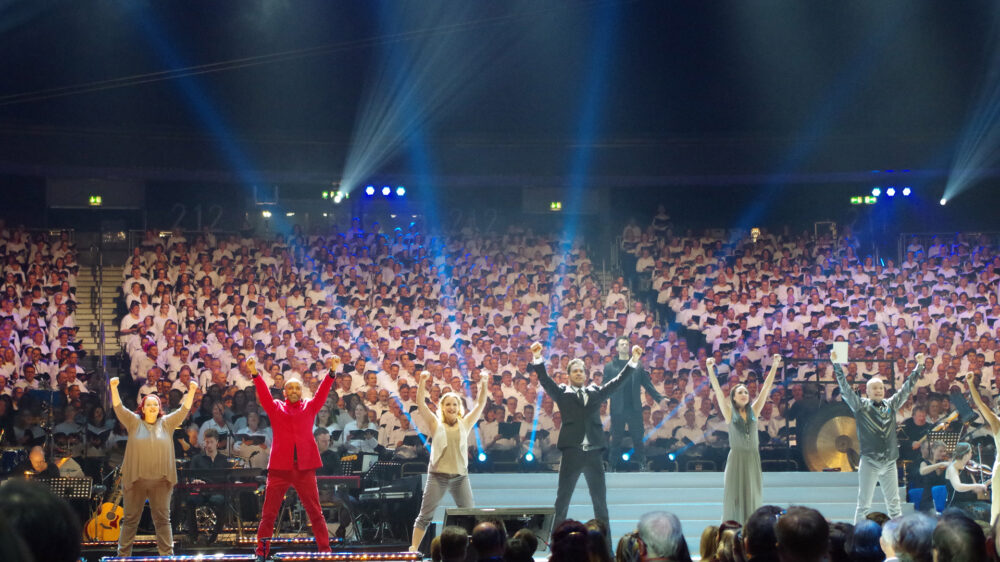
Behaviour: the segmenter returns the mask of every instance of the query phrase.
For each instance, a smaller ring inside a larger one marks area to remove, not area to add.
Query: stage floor
[[[624,533],[635,529],[641,515],[651,511],[664,510],[676,514],[680,519],[690,550],[697,552],[701,533],[706,526],[719,524],[722,516],[723,472],[645,472],[641,473],[607,473],[608,502],[614,545]],[[858,476],[857,472],[764,472],[763,477],[763,503],[786,507],[790,505],[804,505],[818,510],[831,520],[852,522],[856,506]],[[550,507],[554,506],[558,474],[554,473],[470,474],[476,506],[484,508],[530,507]],[[584,521],[593,518],[593,511],[585,481],[582,476],[573,495],[568,517]],[[435,522],[440,526],[446,509],[455,505],[447,495],[435,515]],[[886,510],[882,493],[877,489],[872,509],[878,511]],[[904,514],[912,511],[912,505],[903,503]],[[905,491],[901,489],[901,497],[905,499]]]
[[[624,533],[634,529],[640,516],[651,511],[664,510],[676,514],[681,520],[685,536],[692,554],[697,553],[701,533],[706,526],[719,524],[722,510],[723,472],[608,473],[607,484],[613,546]],[[764,476],[764,503],[782,506],[803,505],[817,509],[832,521],[852,521],[856,503],[858,473],[766,472]],[[497,473],[470,475],[477,508],[549,508],[554,505],[557,480],[556,473]],[[214,544],[186,547],[182,536],[176,537],[176,554],[201,554],[207,557],[220,553],[250,553],[253,548],[250,543],[236,544],[236,537],[223,534]],[[581,477],[570,505],[569,517],[583,521],[594,517],[585,482]],[[375,544],[348,543],[341,549],[353,551],[405,551],[409,545],[397,540]],[[450,496],[446,496],[436,513],[434,521],[440,531],[446,508],[455,507]],[[97,561],[101,557],[115,554],[113,548],[87,550],[84,559]],[[885,511],[882,493],[876,490],[872,510]],[[156,555],[154,546],[134,549],[136,555]],[[913,511],[912,504],[903,503],[904,513]],[[540,551],[536,559],[545,560],[548,552]],[[311,544],[293,549],[311,551]],[[139,539],[154,539],[151,535]]]

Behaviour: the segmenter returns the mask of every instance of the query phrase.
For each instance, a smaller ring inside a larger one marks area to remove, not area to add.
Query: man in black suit
[[[638,345],[632,348],[631,359],[618,375],[601,386],[587,385],[588,379],[582,359],[573,359],[568,366],[570,385],[561,385],[552,380],[546,372],[542,355],[542,345],[536,342],[531,347],[533,358],[531,368],[538,374],[539,382],[559,408],[562,424],[557,446],[562,453],[562,461],[560,466],[554,525],[566,519],[571,497],[581,472],[586,479],[594,508],[596,518],[610,524],[607,504],[603,454],[607,444],[600,417],[600,405],[633,374],[643,351]]]
[[[611,396],[610,407],[611,426],[610,433],[609,463],[611,467],[617,466],[621,459],[622,442],[626,434],[631,437],[633,451],[630,459],[638,463],[640,467],[645,468],[644,442],[644,426],[642,416],[642,403],[640,393],[640,388],[645,388],[647,392],[656,402],[660,402],[663,398],[654,387],[646,370],[639,365],[632,376]],[[608,381],[621,372],[629,361],[629,338],[622,336],[616,339],[617,357],[604,366],[603,380]]]

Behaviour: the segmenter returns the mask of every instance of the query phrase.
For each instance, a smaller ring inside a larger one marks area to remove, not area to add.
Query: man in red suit
[[[318,411],[325,403],[335,379],[340,363],[339,358],[335,357],[328,361],[329,372],[320,385],[315,396],[306,402],[302,400],[302,382],[297,379],[291,378],[284,382],[284,401],[275,401],[266,383],[261,379],[252,359],[247,361],[252,377],[259,403],[268,415],[273,435],[262,516],[257,536],[256,559],[263,562],[266,552],[263,539],[272,536],[275,522],[287,489],[291,486],[295,488],[310,520],[318,550],[322,552],[330,552],[328,529],[321,509],[315,471],[323,465],[313,435],[313,428]]]

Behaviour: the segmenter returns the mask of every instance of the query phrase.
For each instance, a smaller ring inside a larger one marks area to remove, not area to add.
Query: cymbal
[[[836,404],[823,407],[810,423],[805,433],[803,456],[810,471],[838,470],[845,472],[855,472],[860,453],[860,444],[857,436],[856,422],[848,408]]]

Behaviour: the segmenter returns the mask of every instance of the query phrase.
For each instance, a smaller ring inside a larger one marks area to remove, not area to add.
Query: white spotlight
[[[947,199],[945,198],[941,198],[939,203],[943,206],[947,204]]]

